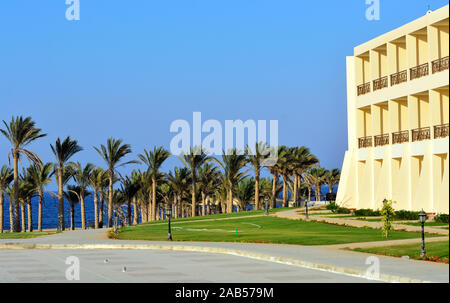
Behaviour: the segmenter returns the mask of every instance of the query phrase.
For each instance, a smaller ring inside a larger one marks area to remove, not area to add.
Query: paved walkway
[[[125,249],[178,252],[201,253],[206,257],[205,253],[238,256],[265,262],[282,264],[305,269],[338,274],[328,282],[338,282],[347,281],[343,277],[353,277],[378,280],[388,282],[449,282],[449,265],[381,256],[377,256],[349,251],[339,250],[329,247],[285,245],[236,243],[172,242],[128,241],[107,239],[104,230],[69,231],[59,234],[29,239],[0,240],[0,252],[10,249],[18,250],[22,252],[26,249],[37,249],[46,251],[50,249],[65,250],[83,250],[90,249],[94,255],[100,250],[121,250]],[[379,276],[375,276],[367,269],[379,261]],[[150,258],[147,266],[153,264]]]
[[[276,213],[272,216],[294,220],[303,220],[316,221],[330,223],[334,224],[351,226],[355,227],[359,227],[382,228],[382,222],[372,222],[347,218],[342,218],[326,216],[318,215],[309,215],[308,220],[304,214],[298,214],[298,209],[294,209]],[[422,227],[418,226],[404,225],[400,223],[394,223],[393,223],[395,230],[401,230],[415,232],[420,232]],[[443,235],[449,235],[449,230],[438,228],[433,227],[425,226],[425,232]]]

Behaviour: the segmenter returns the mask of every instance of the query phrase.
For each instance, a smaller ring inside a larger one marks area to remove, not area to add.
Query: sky
[[[326,168],[340,168],[347,148],[346,79],[345,57],[353,54],[354,47],[424,15],[429,6],[434,10],[449,3],[443,0],[380,0],[380,20],[366,20],[367,0],[321,1],[278,0],[175,0],[162,1],[146,0],[80,0],[80,21],[67,21],[65,0],[1,0],[0,5],[0,120],[10,121],[12,116],[30,116],[48,136],[28,146],[46,162],[55,160],[49,146],[59,137],[64,138],[69,135],[85,148],[71,160],[104,165],[93,147],[105,144],[108,137],[120,138],[132,146],[133,152],[126,160],[136,159],[138,153],[156,146],[169,147],[174,134],[169,132],[170,124],[178,118],[192,122],[193,112],[202,112],[203,120],[214,119],[224,124],[224,120],[279,120],[279,144],[291,146],[308,146]],[[0,165],[8,163],[9,142],[0,136]],[[175,156],[164,164],[163,171],[182,164]],[[138,167],[131,164],[124,172]]]

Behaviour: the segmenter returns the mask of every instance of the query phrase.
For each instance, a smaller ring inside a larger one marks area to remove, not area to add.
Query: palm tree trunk
[[[293,192],[294,206],[297,206],[298,194],[298,178],[297,174],[294,174],[294,188]]]
[[[27,207],[28,223],[28,232],[32,232],[33,230],[33,228],[32,223],[33,225],[32,216],[32,206],[31,199],[28,199]]]
[[[260,173],[259,168],[255,168],[255,210],[259,210],[260,209],[259,200],[259,185]]]
[[[278,181],[278,177],[276,173],[273,174],[272,187],[272,199],[270,207],[273,209],[276,207],[276,186]]]
[[[38,195],[39,200],[38,201],[38,231],[41,232],[42,230],[42,221],[43,201],[43,193],[42,189],[40,189]]]
[[[101,189],[99,193],[99,196],[100,210],[98,214],[99,219],[99,226],[103,227],[103,217],[104,205],[103,194],[103,190]]]
[[[9,211],[10,219],[9,217],[10,225],[10,232],[13,232],[14,230],[14,217],[13,202],[11,199],[9,202]]]
[[[128,207],[127,216],[127,221],[129,222],[127,222],[129,226],[131,226],[132,216],[131,201],[132,200],[128,200],[128,202],[127,209]]]
[[[112,211],[113,189],[113,172],[110,171],[109,178],[109,188],[108,197],[109,195],[108,202],[108,223],[107,227],[110,228],[113,226],[113,215]]]
[[[233,196],[232,189],[229,189],[228,192],[228,198],[227,213],[232,213],[233,211]],[[230,185],[230,188],[232,188],[232,185]]]
[[[288,196],[287,181],[287,177],[284,173],[282,176],[283,180],[283,207],[288,207]]]
[[[138,223],[138,211],[137,200],[134,196],[133,201],[133,225],[137,225]]]
[[[202,199],[202,216],[206,216],[206,194],[205,196],[204,192],[201,193]]]
[[[99,228],[98,208],[98,194],[97,189],[94,188],[94,221],[94,228],[97,229]]]
[[[71,207],[71,230],[75,230],[74,215],[75,210],[74,208],[74,204],[72,204]]]
[[[333,185],[332,184],[328,184],[329,186],[329,193],[332,194],[333,190]]]
[[[20,206],[21,220],[21,230],[22,232],[26,232],[26,228],[25,211],[25,206],[22,202]]]
[[[196,213],[196,178],[196,174],[195,169],[193,169],[192,174],[192,215],[194,218],[197,214]]]
[[[64,206],[63,187],[63,183],[62,179],[63,169],[61,165],[58,168],[58,224],[57,231],[60,232],[64,230]]]
[[[82,230],[85,230],[86,228],[86,220],[85,203],[84,192],[81,192],[80,202],[81,210],[81,216],[82,226]]]
[[[152,213],[151,220],[154,221],[156,220],[156,175],[153,174],[152,179],[152,208],[151,206]]]
[[[18,199],[18,184],[19,180],[18,169],[18,159],[19,157],[18,152],[14,151],[13,153],[14,167],[14,200],[13,198],[14,206],[14,229],[13,227],[14,232],[19,232],[21,231],[20,220],[19,222],[20,211],[19,207],[20,207]]]
[[[4,204],[4,197],[3,192],[0,192],[0,233],[3,233],[4,231],[3,212]]]

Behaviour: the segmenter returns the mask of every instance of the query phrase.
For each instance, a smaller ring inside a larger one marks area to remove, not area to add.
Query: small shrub
[[[396,214],[392,205],[396,202],[390,200],[386,200],[383,202],[383,206],[380,213],[383,216],[382,221],[383,225],[382,229],[382,233],[385,238],[388,238],[390,232],[394,230],[393,225],[392,227],[392,222]]]
[[[400,220],[419,220],[419,212],[415,211],[399,210],[395,212],[395,219]]]
[[[330,210],[334,213],[337,213],[335,212],[339,209],[339,205],[338,205],[334,202],[331,203],[327,205],[326,204],[326,209],[329,210]]]
[[[347,208],[341,207],[339,207],[336,211],[337,214],[350,214],[351,212],[352,211]]]
[[[437,222],[441,223],[445,223],[449,224],[449,215],[447,214],[438,214],[434,217],[434,221]]]
[[[357,209],[359,210],[354,210],[354,212],[353,212],[355,216],[364,217],[377,216],[381,216],[380,211],[378,210],[374,211],[370,209]]]

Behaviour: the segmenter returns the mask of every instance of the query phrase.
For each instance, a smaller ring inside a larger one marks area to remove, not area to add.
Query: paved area
[[[179,242],[160,242],[111,240],[106,238],[104,230],[88,230],[84,231],[70,231],[55,235],[41,237],[30,239],[0,240],[0,259],[7,253],[13,261],[16,253],[31,257],[38,256],[42,252],[48,252],[47,248],[65,248],[61,253],[65,253],[71,249],[82,252],[84,256],[95,258],[99,254],[113,248],[117,250],[126,249],[119,254],[123,258],[129,256],[143,261],[142,266],[153,266],[165,260],[159,260],[158,256],[184,253],[195,254],[199,253],[206,258],[230,259],[239,258],[239,262],[251,264],[256,261],[265,263],[282,265],[295,270],[305,270],[303,280],[311,270],[319,275],[320,271],[326,271],[334,277],[330,281],[337,282],[345,280],[353,275],[365,276],[373,260],[373,255],[349,251],[339,250],[332,247],[284,245],[233,243]],[[382,281],[412,281],[449,282],[449,265],[441,264],[381,256],[376,256]],[[183,272],[187,280],[193,279],[186,270],[193,267],[184,267],[184,258],[172,259],[174,268],[179,268],[178,272]],[[25,250],[4,250],[11,247],[6,243],[15,243],[19,245],[27,245],[29,249],[33,245],[41,245],[41,249]],[[249,278],[234,267],[232,271],[236,271],[242,280],[233,279],[229,282],[242,281]],[[210,263],[206,262],[200,263],[201,269],[207,271]],[[219,276],[228,277],[219,270],[215,274]],[[45,262],[45,258],[38,259],[36,263]],[[343,274],[334,276],[333,272]],[[211,275],[215,272],[215,269],[211,271]],[[262,279],[264,270],[260,275]],[[230,263],[238,262],[230,260]],[[19,260],[28,259],[25,257]],[[213,276],[209,276],[208,281]],[[3,272],[2,276],[7,273]]]
[[[306,216],[298,213],[298,209],[290,210],[279,212],[272,215],[277,217],[294,220],[300,220],[321,221],[334,224],[344,225],[356,227],[382,228],[382,222],[372,222],[360,220],[349,218],[341,218],[317,215],[310,215],[306,220]],[[418,226],[405,225],[393,222],[393,225],[396,230],[401,230],[415,232],[420,232],[422,227]],[[438,234],[445,235],[449,236],[449,230],[433,227],[425,226],[425,232]]]
[[[19,251],[5,250],[0,250],[0,283],[9,282],[78,282],[66,280],[66,271],[71,265],[65,263],[67,257],[75,256],[79,258],[80,268],[80,282],[117,282],[126,283],[155,282],[190,283],[194,282],[203,283],[227,283],[239,281],[241,283],[249,282],[254,283],[348,283],[375,282],[366,279],[275,263],[249,259],[237,256],[176,251],[130,250],[23,250]],[[109,260],[105,264],[105,259]]]

